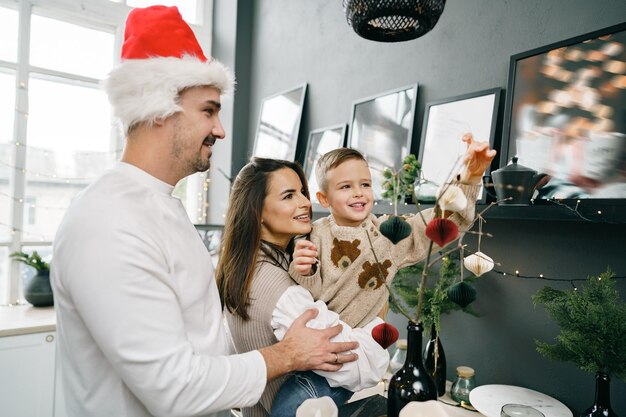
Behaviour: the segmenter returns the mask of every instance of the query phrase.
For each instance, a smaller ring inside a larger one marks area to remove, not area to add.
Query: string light
[[[539,280],[561,282],[569,282],[572,286],[574,290],[578,290],[574,282],[584,282],[588,280],[588,278],[562,278],[548,277],[543,274],[535,275],[524,275],[519,272],[519,270],[515,270],[515,278]],[[490,271],[503,276],[514,275],[502,270],[494,269]],[[619,280],[626,279],[626,276],[622,276],[614,275],[612,279]],[[602,280],[599,276],[597,280]]]
[[[573,207],[565,203],[561,200],[556,198],[550,198],[552,199],[540,200],[542,201],[546,201],[550,203],[564,208],[570,211],[576,215],[580,219],[589,222],[596,223],[619,224],[625,223],[622,221],[611,221],[606,218],[603,214],[602,210],[597,209],[595,212],[598,216],[602,216],[602,218],[590,218],[585,215],[581,212],[582,205],[582,201],[578,199]],[[535,200],[530,200],[534,204]]]
[[[28,207],[40,209],[51,210],[65,210],[69,207],[65,206],[53,206],[39,205],[35,203],[25,202],[23,199],[14,197],[2,192],[0,192],[0,197],[3,197],[11,200],[16,202],[20,204],[27,205]]]
[[[10,230],[10,234],[13,236],[18,232],[22,233],[28,237],[33,237],[37,239],[41,242],[48,242],[52,240],[50,235],[43,235],[30,232],[23,229],[16,228],[4,223],[0,222],[0,226],[4,227]]]
[[[56,150],[48,148],[43,148],[39,146],[27,145],[22,142],[18,141],[9,141],[2,143],[8,145],[13,145],[17,147],[24,147],[32,151],[39,151],[44,152],[45,155],[61,155],[84,156],[90,156],[113,155],[117,155],[121,154],[123,150],[122,148],[109,151],[78,151]],[[17,111],[20,113],[27,115],[26,113]]]
[[[65,183],[69,183],[72,181],[80,182],[91,181],[95,180],[98,176],[88,177],[60,177],[56,174],[48,174],[32,170],[28,170],[23,167],[16,166],[5,162],[0,161],[0,165],[3,165],[11,169],[20,171],[25,174],[31,174],[37,177],[41,177],[50,178],[59,181],[64,181]]]

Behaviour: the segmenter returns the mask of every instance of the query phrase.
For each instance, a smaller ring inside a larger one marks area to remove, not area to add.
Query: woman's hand
[[[494,150],[489,148],[489,144],[487,142],[475,141],[471,133],[466,133],[462,138],[463,142],[467,142],[467,151],[463,161],[465,165],[460,177],[460,181],[467,184],[477,184],[481,182],[485,170],[489,167],[497,152]]]
[[[317,258],[318,254],[316,247],[312,242],[305,239],[301,239],[296,242],[293,254],[293,267],[297,273],[303,276],[311,275],[312,266],[318,262]]]

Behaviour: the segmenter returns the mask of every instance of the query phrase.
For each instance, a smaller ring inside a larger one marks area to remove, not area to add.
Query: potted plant
[[[54,302],[52,290],[49,278],[50,268],[49,263],[43,260],[37,251],[33,251],[30,255],[22,251],[10,254],[10,257],[31,267],[37,271],[35,275],[26,286],[24,290],[24,296],[28,302],[37,307],[41,307],[52,306]]]
[[[536,340],[537,350],[548,359],[572,362],[584,371],[596,373],[596,391],[594,405],[583,412],[582,416],[607,417],[617,417],[610,404],[610,375],[626,380],[626,305],[615,288],[612,271],[608,270],[597,277],[589,277],[583,289],[575,289],[568,291],[562,291],[547,287],[540,290],[532,297],[535,305],[542,304],[551,318],[560,326],[561,332],[556,338],[554,345]]]
[[[458,253],[452,253],[442,258],[436,281],[433,286],[425,289],[424,294],[424,302],[422,306],[421,319],[425,329],[431,328],[431,335],[426,344],[423,356],[425,368],[433,376],[439,396],[444,395],[445,391],[447,365],[444,351],[440,336],[440,325],[441,315],[460,310],[474,316],[479,316],[468,304],[463,306],[449,298],[448,291],[457,284],[460,273],[458,258]],[[420,278],[423,271],[423,264],[416,264],[399,270],[390,287],[400,302],[410,309],[414,309],[417,307],[420,288]],[[396,313],[400,313],[397,305],[390,301],[390,309]],[[469,276],[463,280],[470,285],[478,276]]]

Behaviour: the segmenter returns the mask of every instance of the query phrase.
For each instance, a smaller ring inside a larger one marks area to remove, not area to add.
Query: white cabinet
[[[8,417],[55,417],[55,409],[59,412],[56,417],[63,417],[64,407],[62,401],[55,407],[55,375],[56,337],[55,331],[21,335],[0,337],[0,415]]]

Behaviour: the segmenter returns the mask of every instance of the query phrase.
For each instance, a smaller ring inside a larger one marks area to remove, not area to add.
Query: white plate
[[[521,404],[533,407],[540,411],[547,417],[573,417],[572,412],[561,402],[549,396],[539,392],[521,387],[506,385],[483,385],[475,388],[470,392],[470,401],[473,407],[483,414],[488,417],[500,417],[500,412],[503,405],[508,404]]]

